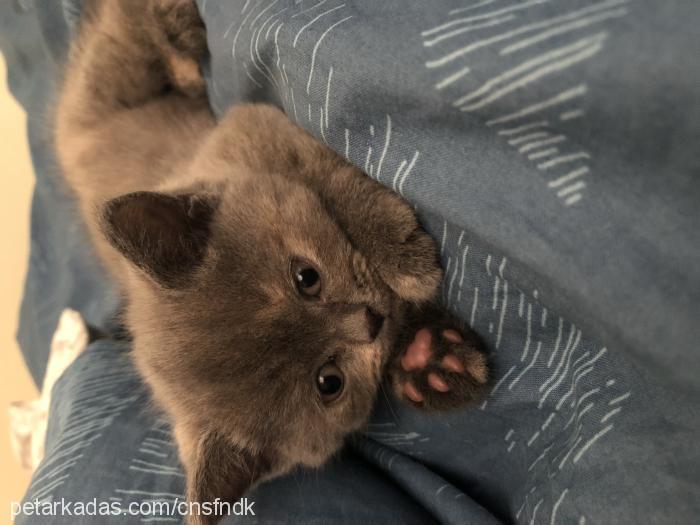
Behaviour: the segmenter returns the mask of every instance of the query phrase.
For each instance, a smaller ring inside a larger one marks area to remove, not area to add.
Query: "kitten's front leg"
[[[373,180],[355,168],[348,167],[337,171],[325,184],[324,193],[331,198],[335,214],[353,243],[375,269],[380,277],[400,299],[419,304],[433,299],[443,277],[435,242],[421,227],[410,204],[388,188]]]
[[[430,410],[444,410],[462,407],[483,396],[488,386],[489,372],[484,345],[475,332],[443,308],[431,302],[442,277],[442,273],[434,240],[420,226],[410,205],[390,190],[363,176],[354,186],[347,180],[346,198],[342,203],[345,226],[353,242],[374,267],[381,278],[404,303],[405,312],[398,333],[388,371],[395,392],[416,406]]]
[[[428,410],[445,410],[459,408],[483,397],[489,386],[489,369],[483,345],[476,333],[445,311],[434,305],[428,305],[421,308],[412,306],[405,319],[403,327],[394,347],[394,352],[388,368],[388,375],[395,393],[415,406]]]

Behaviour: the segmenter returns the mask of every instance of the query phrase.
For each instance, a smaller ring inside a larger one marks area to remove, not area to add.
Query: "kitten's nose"
[[[365,313],[370,340],[374,341],[379,333],[383,325],[384,320],[384,316],[383,316],[367,306]]]

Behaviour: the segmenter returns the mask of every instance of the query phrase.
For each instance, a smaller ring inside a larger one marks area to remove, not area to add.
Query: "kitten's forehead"
[[[219,241],[223,246],[230,245],[232,250],[243,250],[247,253],[238,253],[245,258],[245,264],[255,264],[254,258],[259,258],[257,263],[264,267],[266,262],[295,257],[304,259],[317,266],[331,268],[337,271],[348,269],[352,248],[344,232],[325,207],[318,196],[306,186],[290,181],[278,175],[257,174],[248,177],[244,184],[238,183],[226,189],[216,217]]]

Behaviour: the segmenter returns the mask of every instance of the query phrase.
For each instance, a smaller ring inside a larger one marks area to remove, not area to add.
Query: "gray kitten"
[[[298,465],[319,466],[338,450],[347,436],[365,426],[381,382],[387,377],[396,395],[420,409],[458,408],[484,394],[489,370],[475,334],[432,303],[442,276],[433,239],[421,229],[410,206],[288,120],[282,112],[269,105],[240,105],[216,122],[210,110],[198,64],[206,53],[205,30],[192,0],[107,0],[88,4],[67,65],[55,121],[55,141],[62,170],[75,195],[99,255],[120,286],[125,298],[125,323],[133,338],[133,359],[158,404],[171,418],[191,501],[235,500],[259,481],[280,475]],[[217,518],[190,516],[190,523],[204,523]]]

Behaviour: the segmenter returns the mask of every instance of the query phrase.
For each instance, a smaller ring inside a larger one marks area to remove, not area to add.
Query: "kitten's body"
[[[133,337],[133,357],[159,405],[170,415],[188,479],[188,496],[200,500],[238,497],[254,482],[283,473],[296,464],[319,465],[338,449],[346,435],[364,426],[383,375],[389,371],[396,392],[423,407],[445,408],[463,405],[482,391],[488,373],[473,334],[464,328],[455,338],[455,320],[428,305],[442,277],[433,242],[419,227],[410,206],[287,120],[279,110],[262,104],[236,107],[216,124],[207,102],[196,61],[205,53],[204,31],[193,3],[175,0],[113,0],[90,5],[70,57],[56,118],[56,149],[65,175],[76,196],[98,252],[122,288],[126,302],[126,324]],[[327,363],[341,370],[345,388],[338,399],[327,403],[316,390],[316,373]],[[300,261],[318,271],[323,288],[315,297],[304,297],[295,287],[288,269]],[[429,335],[417,344],[413,337],[425,325]]]

